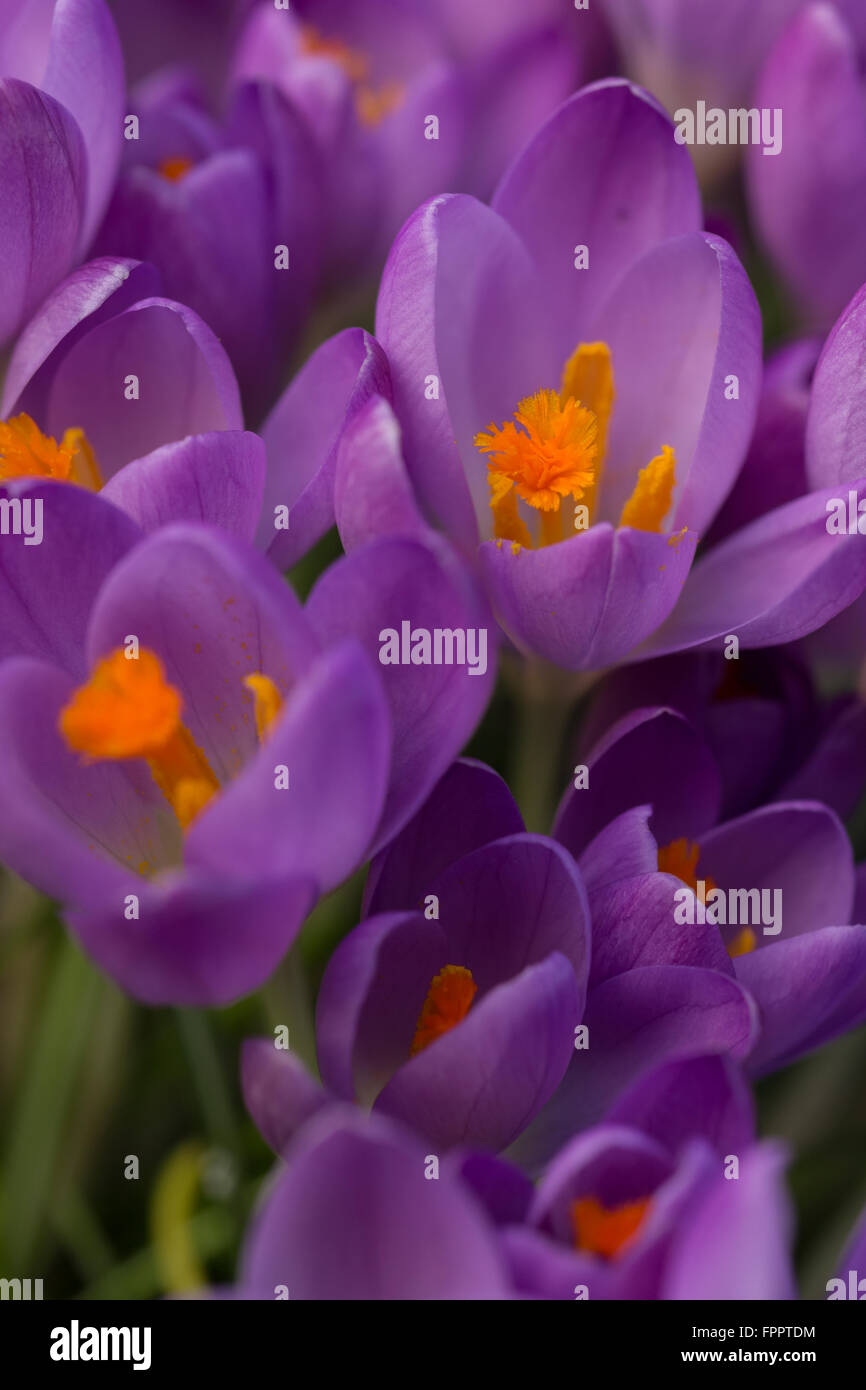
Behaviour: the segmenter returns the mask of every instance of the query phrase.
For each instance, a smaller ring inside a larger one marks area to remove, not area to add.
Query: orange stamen
[[[609,1209],[594,1198],[588,1197],[571,1202],[570,1212],[576,1248],[612,1260],[620,1257],[634,1241],[647,1215],[651,1205],[650,1197]]]
[[[79,429],[67,429],[60,444],[52,437],[44,435],[29,415],[23,413],[4,421],[0,421],[0,482],[25,477],[50,478],[75,484],[96,491],[103,485],[95,457],[83,431]]]
[[[468,1012],[477,991],[477,987],[469,970],[461,966],[447,965],[433,980],[420,1013],[409,1055],[414,1056],[461,1022]]]
[[[194,167],[194,160],[184,155],[164,158],[158,165],[158,172],[165,179],[171,182],[180,182]]]
[[[644,531],[659,532],[662,528],[662,522],[670,509],[675,483],[675,452],[668,446],[663,446],[662,453],[653,459],[639,474],[634,491],[623,507],[619,525]]]

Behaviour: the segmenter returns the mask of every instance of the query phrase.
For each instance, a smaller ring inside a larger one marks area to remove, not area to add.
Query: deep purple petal
[[[700,873],[724,891],[739,889],[766,891],[766,904],[771,905],[778,920],[758,931],[758,939],[766,945],[780,936],[784,939],[825,926],[849,922],[854,893],[854,876],[851,844],[840,821],[831,810],[817,802],[785,803],[761,808],[709,831],[701,840]]]
[[[620,1096],[605,1116],[605,1123],[625,1125],[639,1129],[653,1137],[669,1151],[675,1153],[696,1135],[702,1137],[719,1153],[741,1152],[754,1140],[756,1119],[753,1096],[740,1068],[723,1054],[673,1059],[642,1076]]]
[[[720,787],[714,762],[698,732],[674,710],[664,709],[640,710],[619,720],[589,754],[586,764],[589,770],[589,787],[568,790],[559,808],[553,833],[578,859],[590,842],[609,822],[629,808],[649,804],[653,809],[650,827],[659,846],[681,837],[695,838],[713,824],[718,814]]]
[[[591,992],[583,1021],[589,1029],[589,1048],[575,1051],[562,1085],[510,1155],[532,1171],[546,1161],[569,1136],[597,1121],[624,1091],[642,1075],[663,1061],[705,1053],[726,1053],[738,1060],[749,1052],[758,1030],[755,1006],[738,982],[715,971],[682,966],[657,966],[637,969],[608,980]]]
[[[729,974],[733,971],[716,925],[679,923],[675,920],[676,894],[684,886],[677,878],[665,873],[652,873],[625,879],[592,897],[593,953],[591,984],[593,989],[604,980],[637,967],[663,965],[699,966]]]
[[[344,549],[347,553],[382,535],[424,535],[429,530],[418,509],[402,456],[401,432],[392,408],[383,396],[373,396],[347,425],[338,446],[334,490],[334,510],[336,523]]]
[[[812,488],[843,488],[839,495],[845,496],[845,485],[854,486],[861,475],[861,461],[866,440],[866,395],[863,384],[866,367],[866,284],[847,305],[827,337],[813,376],[806,426],[806,460],[807,474]]]
[[[524,825],[518,808],[506,784],[498,774],[482,763],[469,759],[460,759],[453,764],[435,786],[419,811],[399,834],[371,865],[364,896],[364,915],[417,907],[423,900],[430,882],[449,865],[485,844],[523,831]]]
[[[456,1182],[426,1179],[424,1149],[402,1131],[380,1120],[326,1115],[311,1120],[287,1170],[259,1212],[244,1250],[242,1283],[250,1289],[265,1290],[271,1298],[279,1287],[287,1287],[291,1300],[350,1299],[418,1300],[499,1298],[507,1296],[505,1278],[492,1230],[480,1209]]]
[[[516,978],[495,988],[471,1009],[462,1022],[403,1065],[380,1093],[375,1110],[402,1119],[442,1148],[462,1144],[497,1151],[516,1138],[555,1091],[568,1065],[579,1011],[578,989],[571,964],[555,953],[540,963],[528,967]]]
[[[793,1218],[791,1204],[784,1187],[783,1170],[788,1157],[778,1144],[764,1144],[740,1156],[739,1178],[730,1181],[723,1176],[721,1165],[712,1191],[690,1221],[681,1223],[661,1297],[667,1300],[786,1300],[796,1298],[791,1255]]]
[[[274,1039],[257,1038],[244,1041],[241,1056],[241,1082],[245,1106],[262,1135],[277,1154],[283,1154],[295,1134],[306,1121],[327,1103],[326,1094],[291,1052],[277,1048]]]
[[[737,977],[756,999],[761,1019],[761,1035],[747,1064],[752,1075],[764,1075],[866,1020],[866,925],[824,927],[771,945],[736,961]]]

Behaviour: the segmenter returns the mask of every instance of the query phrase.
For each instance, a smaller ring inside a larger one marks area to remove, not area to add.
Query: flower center
[[[165,179],[171,182],[180,182],[194,167],[194,160],[185,156],[172,156],[163,159],[157,167],[157,172]]]
[[[414,1056],[460,1023],[468,1012],[477,991],[477,987],[469,970],[461,966],[447,965],[433,980],[421,1010],[409,1055]]]
[[[712,878],[699,878],[698,866],[700,851],[698,845],[681,838],[658,849],[657,861],[659,871],[677,877],[692,890],[702,903],[706,903],[707,895],[718,887]],[[726,948],[731,959],[755,950],[757,939],[752,927],[746,926],[727,942]]]
[[[488,457],[488,478],[495,539],[511,541],[513,549],[534,546],[533,535],[517,504],[521,502],[538,512],[537,543],[545,547],[589,526],[606,454],[608,429],[615,395],[611,353],[606,342],[580,343],[565,365],[559,391],[544,389],[520,401],[512,421],[491,425],[473,438],[477,448]],[[670,507],[675,479],[675,452],[667,446],[640,472],[634,491],[623,508],[619,524],[637,529],[658,531]]]
[[[594,1198],[588,1197],[571,1202],[570,1215],[576,1248],[612,1260],[619,1258],[633,1242],[648,1214],[651,1204],[649,1197],[609,1209]]]
[[[141,648],[135,657],[119,647],[97,664],[89,680],[74,692],[59,716],[59,729],[67,745],[90,761],[143,759],[184,830],[220,790],[220,785],[205,756],[181,721],[182,694],[168,682],[161,661],[151,650]],[[281,698],[274,683],[267,677],[256,673],[245,680],[255,699],[257,727],[261,738],[279,712]]]
[[[370,64],[366,55],[352,48],[339,39],[324,35],[311,26],[305,25],[301,30],[300,49],[303,54],[328,58],[339,66],[346,74],[354,85],[356,110],[361,123],[370,128],[376,127],[403,103],[405,92],[401,84],[392,80],[375,87],[370,80]]]
[[[102,480],[94,454],[83,431],[77,428],[66,430],[59,445],[53,437],[44,435],[29,415],[23,413],[4,421],[0,421],[0,483],[23,477],[49,478],[71,483],[96,491],[102,487]]]

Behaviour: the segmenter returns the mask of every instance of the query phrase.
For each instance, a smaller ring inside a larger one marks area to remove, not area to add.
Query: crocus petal
[[[334,508],[336,523],[344,549],[347,553],[378,537],[386,535],[425,535],[428,529],[417,507],[403,459],[400,426],[389,403],[382,396],[375,396],[366,403],[346,426],[338,447],[334,493]]]
[[[763,647],[793,641],[821,627],[859,597],[866,586],[866,547],[859,533],[830,534],[828,504],[837,502],[839,486],[808,494],[769,513],[719,545],[697,564],[687,581],[680,600],[668,621],[639,649],[638,658],[694,647],[721,647],[726,634],[738,635],[740,647]],[[866,477],[850,487],[856,497],[866,497]],[[847,511],[847,494],[840,494]]]
[[[490,768],[472,759],[460,759],[452,765],[433,789],[420,810],[371,865],[364,896],[364,915],[417,906],[423,899],[430,881],[452,863],[483,845],[507,836],[519,834],[524,828],[520,812],[505,781]]]
[[[569,788],[557,813],[554,836],[579,858],[591,840],[619,814],[632,807],[649,804],[654,808],[650,829],[660,846],[680,837],[697,838],[717,819],[720,791],[717,770],[702,738],[688,721],[671,709],[639,710],[615,723],[588,757],[589,786],[581,789]]]
[[[598,669],[621,659],[664,621],[679,598],[693,559],[696,538],[692,533],[669,535],[601,524],[556,545],[536,550],[513,548],[511,544],[489,541],[480,550],[481,565],[499,621],[517,646],[568,670]]]
[[[738,1066],[723,1054],[673,1059],[641,1077],[619,1097],[605,1117],[605,1124],[620,1124],[638,1129],[653,1137],[671,1153],[676,1153],[695,1136],[703,1137],[720,1155],[743,1151],[755,1138],[755,1106],[751,1090]]]
[[[45,664],[26,658],[13,658],[0,665],[0,707],[7,736],[0,747],[3,774],[0,801],[0,850],[6,863],[55,899],[93,906],[113,901],[122,922],[124,895],[137,890],[139,865],[157,860],[163,843],[172,836],[160,812],[165,803],[149,776],[102,763],[86,765],[66,747],[57,729],[59,713],[74,688],[70,677]]]
[[[866,438],[866,396],[862,387],[866,368],[866,284],[855,295],[840,316],[827,338],[815,369],[810,395],[806,427],[806,464],[809,481],[813,488],[827,488],[845,485],[855,486],[861,471],[860,463]]]
[[[3,248],[0,305],[0,343],[14,335],[71,266],[78,244],[83,219],[86,158],[79,129],[65,108],[44,92],[13,78],[1,78],[0,83],[0,169],[4,190],[0,220],[0,244]]]
[[[289,691],[318,655],[319,648],[295,596],[262,557],[225,533],[194,523],[179,523],[156,531],[116,566],[102,588],[91,615],[87,648],[91,664],[124,644],[127,634],[136,634],[142,647],[151,649],[162,659],[168,679],[184,694],[184,722],[218,777],[226,780],[258,752],[251,694],[242,683],[246,674],[264,673],[284,692]]]
[[[345,937],[332,954],[323,978],[316,1006],[317,1054],[325,1086],[334,1094],[348,1101],[356,1096],[365,1104],[371,1103],[388,1079],[409,1057],[420,1009],[433,978],[448,962],[445,936],[438,923],[415,913],[388,913],[367,919]]]
[[[783,1172],[788,1156],[778,1144],[764,1144],[741,1156],[739,1179],[735,1181],[726,1180],[720,1168],[712,1192],[677,1233],[661,1297],[667,1300],[786,1300],[796,1298],[791,1258],[792,1218],[791,1204],[784,1190]]]
[[[253,418],[260,416],[278,382],[277,329],[275,311],[277,271],[274,261],[273,236],[264,170],[251,150],[224,150],[192,168],[181,181],[170,181],[154,170],[141,166],[122,174],[99,235],[98,250],[107,254],[125,252],[158,265],[168,296],[188,304],[216,332],[236,371]],[[245,210],[242,218],[237,215],[239,205]]]
[[[24,410],[38,421],[45,417],[48,386],[59,357],[88,329],[132,306],[136,301],[159,294],[160,282],[154,267],[123,258],[99,258],[77,268],[49,295],[18,338],[11,356],[3,387],[1,412],[4,418]]]
[[[259,521],[266,468],[265,448],[259,436],[246,432],[223,431],[191,437],[162,447],[124,467],[103,489],[103,495],[134,518],[144,531],[151,531],[175,521],[206,521],[252,541]]]
[[[453,960],[469,968],[481,992],[557,951],[570,961],[577,982],[581,1011],[584,1005],[590,957],[590,921],[585,889],[574,861],[559,845],[543,836],[522,833],[482,846],[453,863],[431,882],[431,891],[438,899],[445,937]]]
[[[700,871],[705,878],[712,878],[722,890],[737,888],[764,890],[779,905],[778,922],[765,925],[763,940],[767,943],[780,933],[786,938],[811,930],[849,920],[854,896],[854,872],[850,842],[842,825],[834,813],[820,803],[781,803],[763,807],[709,831],[701,840]]]
[[[617,394],[601,488],[600,516],[615,523],[633,490],[639,472],[666,445],[675,449],[676,481],[672,515],[665,528],[675,532],[685,525],[698,534],[706,529],[730,489],[745,456],[755,422],[761,382],[761,318],[754,292],[733,250],[719,238],[693,233],[667,241],[652,249],[621,278],[610,298],[600,307],[588,333],[589,340],[603,339],[611,350]]]
[[[515,1166],[490,1154],[474,1153],[463,1155],[459,1153],[445,1155],[445,1165],[448,1171],[452,1171],[468,1186],[497,1226],[508,1226],[524,1221],[532,1198],[533,1186],[530,1179]]]
[[[458,1025],[403,1065],[378,1096],[374,1110],[399,1118],[443,1148],[466,1144],[496,1152],[513,1140],[552,1095],[568,1067],[579,1010],[578,986],[570,963],[557,953],[489,992]]]
[[[655,872],[658,863],[657,844],[649,828],[649,821],[652,815],[652,806],[640,806],[632,808],[613,818],[590,842],[580,855],[579,864],[591,904],[595,897],[601,898],[607,888],[626,879]]]
[[[647,1071],[666,1060],[703,1053],[726,1053],[737,1059],[749,1053],[757,1032],[757,1009],[744,989],[733,979],[711,970],[682,966],[655,966],[636,969],[606,981],[591,992],[583,1021],[589,1031],[590,1047],[575,1052],[561,1087],[508,1155],[532,1172],[549,1159],[566,1138],[601,1118],[621,1093]]]
[[[292,943],[315,900],[316,886],[309,878],[289,876],[230,883],[217,881],[212,871],[201,875],[190,871],[152,887],[138,887],[139,920],[125,921],[123,898],[113,910],[71,911],[68,921],[90,955],[132,996],[150,1005],[209,1007],[224,1006],[259,988],[267,980]]]
[[[761,1019],[761,1035],[747,1066],[751,1074],[758,1076],[774,1070],[866,1020],[866,926],[831,926],[808,932],[737,959],[737,977],[756,999]]]
[[[488,535],[490,518],[485,465],[472,439],[491,422],[510,418],[520,399],[544,382],[558,384],[564,359],[556,356],[541,300],[540,282],[519,239],[505,221],[473,198],[453,195],[434,199],[417,210],[396,238],[383,274],[377,307],[376,332],[391,365],[395,409],[403,429],[406,464],[423,507],[440,520],[461,544],[474,548],[480,527]]]
[[[639,966],[671,965],[698,966],[733,974],[717,925],[676,922],[677,893],[684,885],[670,874],[652,873],[626,879],[592,897],[592,914],[594,947],[591,982],[593,989],[604,980]]]
[[[48,480],[27,479],[5,485],[5,496],[34,504],[41,501],[43,537],[41,545],[26,546],[23,539],[5,538],[0,550],[0,657],[27,655],[50,661],[80,679],[86,672],[85,637],[91,609],[102,584],[119,560],[141,539],[141,532],[131,518],[96,494],[81,488]]]
[[[493,199],[493,207],[517,230],[543,274],[547,299],[558,324],[555,341],[557,360],[563,364],[574,349],[580,327],[589,323],[619,278],[648,250],[666,239],[700,229],[701,221],[697,184],[688,150],[674,142],[670,119],[651,96],[619,78],[590,85],[564,103],[535,136],[506,173]],[[574,269],[576,244],[589,247],[589,266],[580,272]],[[575,150],[580,150],[579,174],[575,175]]]
[[[840,818],[845,818],[853,812],[866,784],[866,706],[858,698],[834,718],[807,760],[781,787],[775,799],[787,801],[820,800],[833,809]]]
[[[388,798],[375,848],[381,848],[417,809],[474,730],[488,702],[496,670],[495,639],[484,604],[471,579],[449,547],[436,537],[424,542],[418,539],[395,538],[376,541],[337,562],[318,580],[305,610],[315,630],[329,643],[348,636],[358,639],[375,661],[389,629],[401,634],[403,621],[431,633],[437,628],[475,632],[478,643],[486,642],[484,662],[473,667],[454,665],[379,665],[391,712],[394,731],[394,754]]]
[[[55,4],[45,70],[38,85],[58,100],[74,117],[81,131],[87,153],[87,195],[80,247],[85,251],[104,213],[120,160],[125,87],[123,57],[120,44],[108,6],[103,0],[61,0]]]
[[[455,1182],[426,1180],[424,1150],[401,1130],[378,1119],[324,1115],[311,1120],[289,1166],[257,1216],[244,1253],[243,1284],[273,1299],[275,1290],[286,1287],[292,1300],[349,1299],[417,1300],[506,1298],[506,1280],[491,1229],[479,1208]]]
[[[833,5],[809,5],[792,23],[777,43],[763,72],[755,98],[755,106],[784,112],[783,145],[773,157],[756,145],[750,150],[748,165],[750,199],[758,231],[786,277],[816,320],[830,322],[866,277],[866,251],[858,231],[866,217],[866,111],[858,53],[854,37]]]
[[[373,665],[355,644],[347,641],[325,654],[291,694],[261,749],[228,788],[202,811],[187,837],[188,860],[241,879],[252,873],[310,873],[322,892],[336,887],[364,858],[384,805],[392,734],[384,695]],[[275,773],[288,769],[289,786],[281,784]]]
[[[575,90],[583,52],[564,29],[543,21],[535,4],[531,18],[541,20],[537,28],[526,29],[525,18],[518,32],[486,47],[472,73],[473,100],[469,154],[465,172],[466,185],[486,200],[492,193],[500,175],[523,148],[528,132],[536,132],[552,112]]]
[[[139,458],[163,444],[194,434],[243,427],[237,384],[225,351],[209,328],[192,310],[167,299],[146,299],[92,328],[67,350],[54,370],[40,427],[58,439],[71,425],[83,428],[95,452],[103,477],[109,477],[131,459]],[[137,377],[138,397],[126,395],[134,387],[128,378]]]
[[[370,397],[381,392],[387,399],[390,389],[387,363],[376,341],[361,329],[349,329],[326,341],[315,352],[287,388],[261,429],[268,453],[268,469],[258,543],[281,570],[293,565],[334,523],[334,478],[337,446],[343,432]],[[275,531],[276,508],[290,508],[290,528]]]
[[[309,1118],[327,1104],[326,1095],[291,1052],[277,1048],[274,1039],[258,1038],[244,1041],[241,1056],[241,1080],[244,1102],[259,1131],[277,1154],[283,1154],[294,1135]]]

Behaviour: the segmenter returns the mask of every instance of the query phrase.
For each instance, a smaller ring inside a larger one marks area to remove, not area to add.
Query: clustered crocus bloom
[[[279,1165],[255,1204],[236,1278],[211,1296],[236,1299],[785,1300],[800,1297],[787,1169],[797,1148],[766,1122],[763,1081],[866,1022],[866,621],[866,268],[861,231],[866,171],[862,68],[866,29],[859,0],[710,4],[681,0],[425,0],[157,0],[148,12],[127,0],[28,0],[0,16],[0,729],[0,860],[49,899],[89,959],[141,1005],[220,1009],[275,984],[232,1016],[245,1109]],[[672,116],[697,102],[781,111],[777,150],[690,147]],[[827,1298],[861,1298],[864,1217],[823,1256]],[[171,1163],[155,1181],[159,1232],[175,1189]],[[863,1198],[852,1190],[835,1224],[848,1230]],[[774,274],[794,291],[777,305]]]

